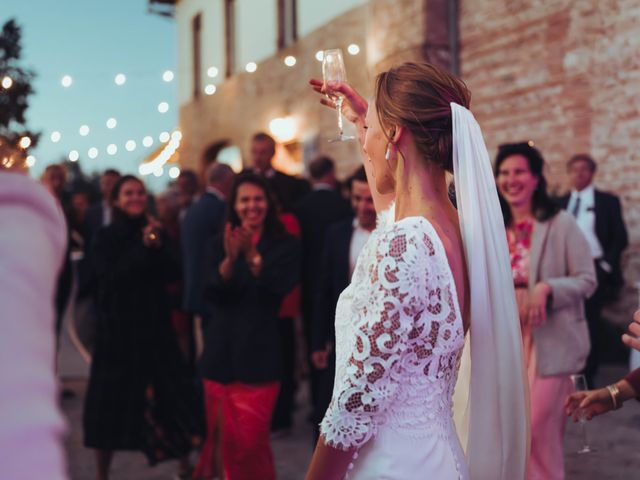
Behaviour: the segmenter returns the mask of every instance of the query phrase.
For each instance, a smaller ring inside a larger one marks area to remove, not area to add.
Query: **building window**
[[[279,51],[291,45],[297,41],[297,0],[277,0],[278,10],[278,26],[277,47]]]
[[[235,69],[235,7],[234,0],[224,0],[225,30],[225,76],[229,77],[234,73]]]
[[[202,22],[201,19],[202,15],[199,13],[193,18],[192,22],[193,70],[193,97],[196,98],[200,96],[202,88],[202,74],[201,70],[202,62],[201,33]]]

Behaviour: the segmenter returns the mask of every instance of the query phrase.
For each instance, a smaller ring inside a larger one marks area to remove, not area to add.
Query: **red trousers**
[[[207,418],[207,437],[202,448],[198,464],[194,472],[194,478],[214,479],[219,470],[223,470],[224,480],[275,480],[275,469],[269,440],[271,419],[280,386],[279,382],[257,385],[237,383],[225,385],[205,379],[204,384],[205,405]],[[221,456],[221,466],[217,464]]]

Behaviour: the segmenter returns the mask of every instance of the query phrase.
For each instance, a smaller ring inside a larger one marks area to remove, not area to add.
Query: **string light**
[[[257,64],[254,62],[250,62],[246,65],[245,69],[248,73],[252,73],[256,71],[257,69]]]
[[[89,126],[87,125],[82,125],[79,129],[79,134],[82,136],[86,136],[89,134],[90,130]]]
[[[88,157],[91,159],[95,159],[98,155],[98,149],[95,147],[93,147],[88,150]]]
[[[126,76],[122,73],[120,73],[115,76],[115,80],[116,85],[120,86],[124,85],[126,81]]]
[[[296,63],[296,59],[294,56],[288,55],[290,56],[285,57],[284,61],[285,65],[289,67],[293,67]]]
[[[30,146],[32,142],[29,136],[24,136],[20,139],[19,144],[20,148],[24,149],[25,151]]]
[[[317,61],[322,62],[324,58],[324,52],[321,50],[320,50],[316,52],[315,57]]]
[[[150,136],[145,136],[142,141],[143,146],[145,147],[149,147],[153,145],[153,138]]]
[[[116,154],[118,149],[116,145],[112,143],[113,144],[109,144],[107,148],[107,153],[112,156]]]
[[[106,122],[106,124],[107,128],[112,129],[116,127],[117,125],[117,120],[114,118],[109,118]]]
[[[169,132],[163,131],[159,136],[159,141],[165,143],[169,141],[170,137],[170,136]]]
[[[67,88],[71,86],[73,82],[73,80],[71,76],[69,75],[64,75],[61,80],[61,83],[63,87]]]
[[[166,164],[179,147],[182,136],[181,132],[176,130],[171,135],[167,132],[163,132],[161,135],[166,134],[169,141],[158,155],[150,162],[141,164],[139,167],[139,173],[144,176],[152,173],[157,176],[161,176],[162,173],[158,174],[157,172]]]
[[[36,157],[32,155],[29,155],[26,159],[26,166],[30,168],[34,166],[36,162]]]
[[[162,102],[158,104],[157,109],[159,113],[166,113],[169,109],[169,104],[166,102]]]
[[[71,150],[68,157],[71,162],[77,162],[79,158],[79,152],[76,150]]]
[[[60,141],[61,137],[61,135],[59,131],[53,131],[50,136],[50,140],[54,143],[56,143]]]
[[[174,166],[170,168],[168,173],[170,178],[175,179],[179,177],[180,173],[180,168],[176,166]]]
[[[213,95],[216,91],[216,86],[212,84],[207,84],[204,90],[206,95]]]
[[[126,142],[125,146],[126,150],[130,152],[135,150],[136,148],[136,143],[134,140],[130,140]]]
[[[211,78],[215,78],[218,75],[219,71],[215,66],[210,66],[207,71],[207,75]]]
[[[356,44],[350,44],[347,49],[348,53],[352,55],[357,55],[360,51],[360,47]]]
[[[164,168],[162,167],[160,167],[154,171],[153,174],[153,175],[157,177],[161,177],[164,173]]]
[[[7,90],[11,88],[13,84],[13,81],[11,77],[7,76],[3,77],[1,84],[3,88]]]
[[[164,72],[162,77],[165,82],[171,82],[174,78],[174,74],[172,71],[168,70]]]

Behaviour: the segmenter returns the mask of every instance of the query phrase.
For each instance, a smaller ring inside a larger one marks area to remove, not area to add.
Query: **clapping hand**
[[[227,258],[233,263],[239,256],[241,252],[242,248],[242,240],[238,234],[238,227],[234,227],[229,223],[225,224],[223,243],[225,253]]]
[[[633,322],[628,326],[629,333],[622,336],[622,341],[628,346],[640,352],[640,310],[637,310],[633,317]]]

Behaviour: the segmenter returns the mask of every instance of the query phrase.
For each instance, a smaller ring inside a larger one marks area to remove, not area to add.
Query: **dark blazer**
[[[345,220],[334,225],[327,231],[320,272],[320,276],[314,302],[314,312],[311,331],[311,352],[325,349],[327,342],[333,342],[335,334],[335,312],[338,299],[343,290],[348,286],[350,281],[349,272],[349,260],[351,241],[353,234],[353,220]]]
[[[206,191],[199,199],[188,208],[181,225],[181,245],[182,249],[184,289],[183,302],[184,309],[189,312],[203,314],[205,307],[204,297],[205,279],[205,258],[207,242],[222,231],[225,215],[225,202],[212,193]]]
[[[300,222],[302,237],[302,312],[307,325],[311,323],[314,307],[314,296],[318,289],[323,254],[327,231],[331,225],[352,217],[351,205],[334,190],[320,189],[311,191],[294,207],[294,213]]]
[[[103,226],[104,210],[102,202],[101,201],[93,204],[88,208],[86,216],[86,221],[91,237]]]
[[[200,364],[200,371],[204,378],[225,384],[236,382],[255,384],[277,381],[281,379],[282,359],[281,342],[278,326],[278,314],[283,298],[299,282],[300,262],[300,243],[290,235],[277,239],[270,239],[263,236],[256,247],[263,259],[262,271],[256,279],[251,272],[243,256],[234,263],[232,278],[227,282],[222,281],[218,268],[224,258],[223,235],[219,234],[212,243],[209,252],[209,276],[205,293],[212,316],[204,326],[204,348]]]
[[[595,224],[596,235],[603,250],[603,258],[612,268],[609,283],[613,286],[619,287],[623,285],[623,278],[620,263],[621,254],[628,245],[628,238],[627,233],[622,215],[621,205],[618,197],[610,193],[604,192],[596,189],[594,194]],[[566,210],[570,199],[570,193],[560,198],[560,205]]]

